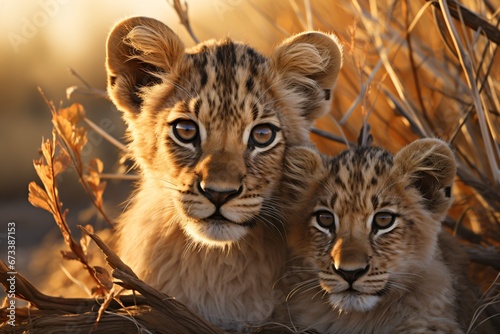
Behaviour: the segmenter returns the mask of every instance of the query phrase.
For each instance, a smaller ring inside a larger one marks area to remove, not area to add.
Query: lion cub
[[[329,110],[331,90],[335,84],[341,64],[341,48],[334,37],[318,32],[306,32],[287,39],[278,46],[270,57],[265,57],[249,46],[229,40],[208,41],[187,50],[175,33],[164,24],[154,19],[138,17],[119,22],[110,33],[107,44],[108,93],[121,111],[128,126],[131,152],[141,172],[141,181],[118,223],[118,246],[121,257],[142,279],[154,287],[173,296],[213,323],[227,329],[239,329],[243,326],[260,324],[272,314],[276,302],[272,286],[281,275],[286,250],[283,224],[277,198],[285,153],[289,147],[306,143],[311,123]]]
[[[394,156],[383,149],[372,147],[360,147],[345,151],[333,159],[323,159],[310,148],[297,148],[290,151],[286,163],[287,187],[290,194],[301,194],[302,200],[296,195],[290,196],[291,206],[296,208],[290,215],[289,243],[292,250],[290,267],[284,277],[290,291],[287,303],[293,324],[299,327],[313,328],[323,333],[462,333],[472,316],[462,306],[474,307],[474,303],[461,283],[466,281],[464,274],[447,263],[452,258],[445,253],[461,251],[444,234],[440,235],[441,224],[451,203],[451,188],[455,177],[456,165],[452,152],[446,143],[436,139],[421,139],[407,146]]]

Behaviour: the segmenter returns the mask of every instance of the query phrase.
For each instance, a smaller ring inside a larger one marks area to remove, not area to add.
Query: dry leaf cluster
[[[31,182],[28,187],[29,191],[28,200],[33,205],[51,213],[62,234],[65,244],[69,247],[70,251],[60,250],[64,259],[79,261],[94,280],[97,285],[91,289],[94,295],[105,296],[110,290],[112,285],[109,273],[103,268],[90,265],[88,256],[89,236],[84,234],[78,243],[73,237],[67,221],[68,209],[63,209],[63,204],[60,200],[57,181],[59,176],[68,168],[75,168],[82,184],[95,206],[102,212],[102,196],[107,182],[101,182],[100,178],[103,168],[102,161],[97,158],[92,159],[86,166],[82,160],[81,153],[87,141],[87,131],[85,127],[77,125],[85,118],[84,108],[79,104],[74,104],[67,108],[56,109],[53,103],[46,101],[52,113],[52,122],[53,126],[52,139],[47,139],[42,141],[41,149],[42,157],[34,162],[34,167],[42,183],[43,188],[35,182]],[[92,224],[85,227],[93,233]],[[88,171],[84,175],[84,168]]]

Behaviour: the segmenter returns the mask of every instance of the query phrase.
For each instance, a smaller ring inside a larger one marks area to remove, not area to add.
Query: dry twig
[[[470,28],[474,30],[480,30],[486,35],[488,39],[497,44],[500,44],[500,30],[496,27],[485,20],[478,15],[467,8],[461,4],[457,1],[453,1],[447,0],[446,5],[451,16],[459,20],[463,18],[464,23]],[[433,0],[425,0],[433,4],[437,10],[443,11],[443,7],[437,1]]]
[[[182,5],[180,0],[173,0],[169,1],[167,0],[169,4],[176,12],[179,18],[181,23],[185,28],[188,32],[194,42],[198,44],[200,42],[199,40],[194,33],[194,32],[191,27],[189,19],[188,10],[188,5],[186,0],[184,3],[184,5]]]

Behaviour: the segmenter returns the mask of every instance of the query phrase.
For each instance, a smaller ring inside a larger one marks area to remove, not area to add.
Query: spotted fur
[[[283,41],[268,58],[247,45],[226,39],[218,41],[208,41],[187,50],[178,37],[163,23],[149,18],[132,18],[118,23],[109,35],[107,49],[108,92],[127,121],[131,152],[142,174],[138,189],[119,220],[119,252],[122,258],[146,282],[186,304],[217,325],[230,329],[261,323],[272,314],[275,302],[272,286],[280,274],[285,251],[282,222],[277,195],[286,148],[307,142],[310,124],[329,109],[329,94],[335,83],[341,63],[340,47],[332,36],[315,32],[299,34]]]
[[[452,153],[446,143],[436,139],[421,139],[407,146],[395,156],[380,148],[372,147],[359,147],[348,150],[333,159],[321,158],[310,148],[297,148],[289,152],[286,163],[287,187],[291,193],[305,194],[301,204],[291,196],[291,201],[296,209],[289,212],[289,218],[293,223],[290,228],[289,241],[292,253],[289,269],[284,279],[290,290],[287,304],[293,325],[314,328],[322,333],[463,333],[472,315],[456,297],[467,299],[473,294],[465,293],[463,284],[466,280],[463,267],[451,264],[450,256],[465,258],[462,250],[440,232],[442,222],[452,201],[450,190],[455,176],[456,164]]]

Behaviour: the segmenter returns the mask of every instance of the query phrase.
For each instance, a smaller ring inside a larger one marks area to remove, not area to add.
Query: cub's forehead
[[[205,61],[212,64],[222,64],[232,66],[244,66],[249,64],[256,66],[266,62],[267,58],[249,45],[226,38],[221,40],[210,40],[199,44],[187,50],[186,51],[187,56],[197,61],[201,61],[202,62],[195,65],[206,65]]]
[[[196,87],[198,91],[206,89],[214,89],[218,87],[224,87],[229,90],[226,94],[237,93],[231,90],[242,86],[250,93],[254,90],[256,81],[261,77],[266,77],[268,73],[268,59],[249,46],[238,42],[234,42],[229,39],[218,41],[212,40],[196,46],[188,51],[185,56],[185,66],[184,70],[190,73],[198,84]]]
[[[362,196],[367,190],[376,190],[389,175],[393,166],[394,156],[383,149],[375,147],[361,147],[347,150],[332,159],[328,163],[328,168],[327,181],[329,193],[342,194],[349,194],[353,198]]]
[[[332,176],[341,173],[351,175],[356,172],[360,172],[363,174],[369,174],[373,173],[377,176],[381,176],[388,173],[392,167],[394,162],[394,158],[392,154],[381,148],[375,147],[357,147],[359,148],[350,149],[343,152],[329,161],[329,168]]]
[[[174,82],[170,82],[175,92],[174,96],[175,110],[181,113],[189,112],[196,119],[212,127],[217,127],[221,124],[251,123],[259,119],[276,117],[274,105],[276,99],[273,92],[275,88],[271,78],[272,74],[269,70],[268,59],[250,47],[244,44],[225,39],[221,41],[209,41],[188,50],[179,68]]]

